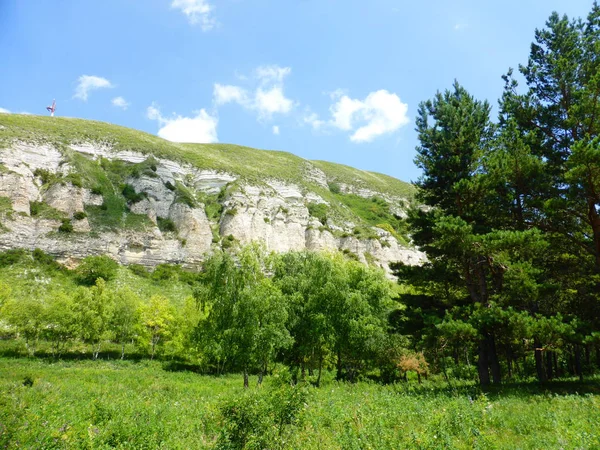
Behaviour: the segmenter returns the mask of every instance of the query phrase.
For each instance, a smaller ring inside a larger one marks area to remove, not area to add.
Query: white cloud
[[[233,85],[223,85],[218,83],[214,84],[213,99],[216,106],[220,106],[229,103],[236,103],[248,110],[255,111],[258,115],[259,119],[269,119],[275,114],[286,114],[290,112],[294,106],[294,102],[285,96],[284,89],[284,78],[291,73],[291,68],[274,65],[268,66],[261,66],[255,69],[253,77],[255,81],[253,88],[249,89]]]
[[[326,124],[326,122],[320,119],[318,114],[308,111],[304,117],[302,121],[306,124],[310,125],[313,129],[318,130]]]
[[[0,114],[11,114],[11,113],[8,109],[2,108],[0,108]]]
[[[274,135],[279,135],[280,133],[280,131],[279,126],[275,126],[277,125],[273,126],[272,130]]]
[[[344,95],[330,108],[333,118],[333,125],[343,130],[352,130],[352,120],[354,115],[366,106],[361,100],[354,100]]]
[[[255,71],[256,77],[260,80],[261,84],[265,84],[274,83],[279,84],[283,83],[284,78],[291,73],[291,67],[282,67],[275,65],[270,65],[268,66],[262,66],[258,67]]]
[[[200,24],[204,31],[209,31],[217,25],[217,21],[212,15],[214,10],[214,6],[210,4],[208,0],[173,0],[171,4],[171,8],[178,9],[187,16],[189,23],[193,25]]]
[[[157,105],[153,104],[147,108],[147,118],[158,121],[159,127],[158,135],[164,139],[174,142],[191,143],[209,143],[218,142],[217,132],[218,118],[214,117],[207,113],[205,109],[198,111],[194,117],[185,117],[177,115],[170,117],[163,117]]]
[[[74,98],[78,98],[86,102],[90,91],[99,89],[104,88],[112,88],[113,86],[110,81],[104,78],[96,76],[83,75],[78,78],[78,85],[74,94]]]
[[[122,109],[125,110],[130,106],[130,103],[126,101],[123,97],[120,96],[112,99],[112,103],[113,105]]]
[[[246,91],[242,88],[238,86],[230,85],[222,85],[217,83],[214,86],[213,94],[214,100],[217,106],[220,106],[232,102],[238,103],[241,105],[248,105],[248,95]]]
[[[340,129],[354,132],[350,137],[351,141],[359,143],[364,142],[369,142],[382,135],[394,132],[411,121],[407,115],[408,105],[402,102],[398,96],[385,90],[372,92],[363,100],[352,99],[346,95],[342,95],[330,109],[332,116],[331,125]]]
[[[267,90],[260,88],[255,92],[255,107],[258,111],[260,116],[267,118],[276,113],[287,114],[292,109],[293,103],[290,99],[286,98],[283,92],[283,88],[278,85]]]

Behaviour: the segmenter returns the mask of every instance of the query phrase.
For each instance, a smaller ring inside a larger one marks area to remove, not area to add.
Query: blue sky
[[[509,68],[526,62],[535,27],[542,27],[552,10],[574,17],[587,15],[592,0],[527,0],[495,2],[474,1],[319,0],[0,0],[0,110],[18,113],[46,114],[45,108],[56,97],[57,115],[100,120],[147,131],[175,141],[221,142],[288,151],[308,159],[322,159],[389,174],[410,182],[420,175],[413,162],[417,140],[413,125],[418,103],[447,88],[456,79],[478,98],[487,99],[495,106],[502,89],[501,75]]]

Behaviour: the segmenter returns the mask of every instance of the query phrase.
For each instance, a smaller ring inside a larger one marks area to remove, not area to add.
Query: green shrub
[[[176,191],[176,200],[174,201],[185,204],[191,208],[195,208],[197,206],[197,202],[195,198],[193,193],[186,187],[181,183],[177,182],[175,187]]]
[[[158,264],[155,268],[151,276],[152,279],[158,281],[178,281],[180,274],[182,270],[180,266],[172,264]]]
[[[101,278],[107,281],[112,280],[117,275],[119,264],[108,256],[103,255],[101,256],[92,256],[84,258],[82,262],[76,269],[76,274],[78,282],[85,285],[94,285],[97,279]]]
[[[138,264],[132,264],[128,266],[128,268],[131,272],[137,276],[144,278],[146,278],[150,277],[150,273],[146,267],[142,265]]]
[[[73,186],[81,188],[82,186],[83,188],[83,181],[82,176],[78,173],[73,172],[69,174],[64,178],[64,181],[70,182]]]
[[[228,235],[222,239],[222,248],[224,249],[228,249],[234,246],[234,245],[237,241],[234,236],[230,234],[231,235]]]
[[[73,232],[73,226],[71,221],[72,220],[64,218],[66,219],[62,219],[62,222],[58,229],[59,232],[64,233],[69,233]]]
[[[57,269],[62,267],[55,259],[53,256],[46,253],[37,247],[32,253],[33,259],[42,265],[52,268]]]
[[[76,220],[82,220],[86,218],[87,216],[87,214],[83,211],[79,211],[75,213],[74,212],[73,218]]]
[[[171,183],[170,181],[166,181],[164,184],[167,189],[174,192],[176,190],[176,186]]]
[[[41,178],[42,184],[52,184],[56,182],[60,179],[59,175],[49,170],[40,168],[38,168],[33,171],[34,176]]]
[[[220,410],[224,423],[216,447],[220,449],[248,449],[285,448],[286,436],[285,431],[291,426],[297,425],[300,421],[302,411],[306,404],[307,398],[307,392],[305,387],[300,385],[293,386],[283,385],[276,388],[271,392],[246,392],[222,404]]]
[[[326,204],[320,203],[309,203],[307,206],[310,216],[317,218],[324,225],[327,221],[327,214],[328,208]]]
[[[331,182],[327,184],[330,191],[331,192],[334,194],[340,194],[341,190],[339,184],[338,184],[334,182]]]
[[[176,232],[176,227],[174,222],[170,219],[169,218],[165,218],[157,217],[157,225],[161,232]]]
[[[0,253],[0,267],[5,267],[10,266],[19,262],[27,255],[26,251],[22,249],[10,249]]]
[[[146,197],[145,193],[137,193],[132,185],[128,184],[124,184],[123,186],[122,184],[122,191],[121,191],[123,196],[128,202],[132,203],[136,203],[142,200]]]

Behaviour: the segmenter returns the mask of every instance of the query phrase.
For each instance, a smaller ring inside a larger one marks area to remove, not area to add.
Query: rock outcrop
[[[77,261],[89,255],[107,254],[124,264],[141,264],[151,267],[161,263],[199,264],[207,254],[227,241],[227,247],[262,239],[269,250],[280,252],[295,250],[341,250],[365,263],[378,265],[388,271],[390,262],[401,261],[411,264],[420,264],[425,256],[413,247],[401,245],[389,232],[374,227],[372,237],[361,238],[351,234],[356,224],[351,220],[321,222],[309,213],[309,203],[330,205],[317,191],[328,187],[328,180],[324,172],[307,162],[304,171],[306,177],[302,185],[268,178],[261,183],[246,181],[237,174],[195,167],[190,164],[154,157],[151,170],[126,177],[123,182],[135,190],[136,198],[121,198],[117,187],[110,193],[128,206],[112,226],[102,226],[103,213],[110,214],[108,193],[102,194],[92,186],[78,185],[68,177],[77,172],[69,155],[76,154],[98,164],[100,159],[138,165],[148,161],[148,155],[131,151],[113,151],[110,146],[86,143],[59,150],[47,145],[15,143],[6,148],[0,148],[0,196],[9,198],[14,213],[3,221],[0,233],[0,248],[39,248],[66,261]],[[394,213],[401,217],[406,205],[405,199],[365,188],[357,188],[344,184],[341,191],[368,197],[376,195],[388,201]],[[41,169],[54,176],[51,182],[42,179],[36,169]],[[58,230],[66,222],[71,223],[72,231]],[[44,215],[39,212],[39,204],[45,205]],[[316,192],[306,187],[314,184]],[[94,220],[88,216],[94,211]],[[135,220],[136,226],[127,225]]]

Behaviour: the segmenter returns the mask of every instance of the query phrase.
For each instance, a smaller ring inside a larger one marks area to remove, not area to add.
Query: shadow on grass
[[[458,380],[446,382],[427,382],[420,385],[416,383],[402,381],[393,385],[401,393],[428,396],[467,396],[473,399],[483,394],[492,399],[507,397],[515,397],[522,398],[542,395],[546,396],[589,395],[600,395],[600,377],[595,375],[582,382],[577,378],[560,379],[541,384],[535,380],[511,381],[485,387],[481,387],[475,382]]]

